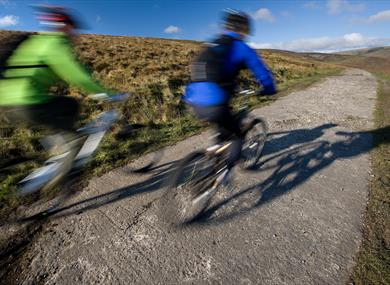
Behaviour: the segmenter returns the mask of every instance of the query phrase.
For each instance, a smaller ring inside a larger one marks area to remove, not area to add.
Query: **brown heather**
[[[89,168],[88,175],[96,175],[125,163],[137,156],[200,131],[204,126],[192,117],[190,113],[180,99],[186,84],[189,80],[189,62],[203,46],[198,42],[148,38],[93,35],[82,35],[78,41],[75,50],[79,58],[91,72],[94,78],[100,81],[106,87],[116,92],[128,92],[134,95],[122,108],[124,115],[121,120],[106,137]],[[19,156],[38,155],[41,159],[20,166],[11,172],[0,173],[0,205],[16,203],[12,200],[13,185],[36,165],[43,161],[45,157],[38,140],[44,134],[44,130],[37,128],[16,127],[2,118],[1,122],[0,159],[3,160]],[[285,93],[295,88],[301,88],[339,70],[333,66],[319,62],[295,53],[268,50],[260,52],[277,79],[279,90]],[[109,106],[102,105],[84,97],[77,89],[67,87],[62,82],[52,89],[55,94],[69,94],[81,100],[83,110],[80,124],[84,123]],[[149,127],[124,140],[117,139],[115,135],[122,127],[130,123],[143,123]],[[255,88],[256,84],[248,72],[242,72],[240,84],[248,88]],[[17,32],[0,31],[0,43],[6,43],[8,38]],[[265,100],[261,98],[255,98],[251,101],[253,106],[264,104]]]

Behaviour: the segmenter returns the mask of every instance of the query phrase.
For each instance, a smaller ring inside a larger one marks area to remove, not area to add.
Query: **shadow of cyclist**
[[[294,131],[288,132],[285,136],[270,140],[264,155],[274,154],[262,161],[262,166],[256,170],[260,172],[271,169],[271,174],[263,181],[253,186],[243,189],[227,198],[223,199],[210,207],[199,219],[197,222],[204,223],[221,223],[240,216],[248,214],[252,210],[265,204],[271,202],[275,199],[293,190],[317,173],[333,163],[337,160],[354,157],[368,152],[374,148],[384,144],[390,143],[389,135],[390,131],[390,126],[371,131],[353,132],[334,132],[337,136],[337,140],[333,142],[327,140],[311,141],[322,137],[320,134],[325,125],[313,129],[313,134],[310,133],[311,129]],[[304,143],[298,146],[291,148],[288,144],[279,142],[287,136],[293,145],[296,145],[299,140]],[[309,136],[305,139],[300,137],[303,133]],[[373,135],[375,139],[373,142]]]

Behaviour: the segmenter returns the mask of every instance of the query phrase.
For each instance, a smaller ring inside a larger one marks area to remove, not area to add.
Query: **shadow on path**
[[[326,124],[310,129],[300,129],[284,132],[271,133],[264,152],[263,160],[255,172],[271,171],[269,176],[255,185],[241,190],[230,197],[219,201],[205,212],[196,223],[200,225],[210,223],[216,224],[225,222],[250,213],[253,210],[293,190],[323,169],[339,159],[354,157],[368,152],[378,146],[389,143],[390,126],[371,131],[359,132],[335,132],[336,138],[333,142],[324,139],[325,132],[330,132],[337,125],[331,124]],[[40,221],[34,221],[27,225],[24,238],[19,238],[19,233],[12,242],[13,246],[1,247],[0,264],[2,268],[0,275],[11,280],[18,268],[11,260],[17,257],[28,245],[34,237],[45,225],[47,221],[70,215],[84,212],[111,204],[133,196],[162,189],[174,168],[175,160],[166,164],[154,168],[151,177],[142,182],[79,201],[53,211],[51,218]],[[248,200],[248,196],[251,201],[249,206],[240,202]],[[235,203],[239,207],[224,207]],[[221,210],[218,216],[213,215],[217,210]],[[26,239],[26,235],[32,237]]]
[[[336,125],[327,124],[311,129],[294,130],[290,132],[282,133],[273,133],[267,144],[264,155],[266,157],[255,171],[260,172],[271,171],[271,173],[266,179],[255,185],[241,190],[230,197],[227,198],[210,207],[200,218],[197,223],[222,223],[237,217],[248,214],[252,210],[272,201],[280,196],[293,190],[309,179],[315,174],[327,167],[337,160],[355,157],[368,152],[378,146],[390,143],[389,137],[383,134],[390,133],[390,126],[371,131],[355,132],[335,132],[336,138],[334,142],[326,140],[312,141],[322,137],[325,129],[330,129]],[[246,203],[237,203],[237,200],[244,202],[249,196],[251,200],[250,206],[242,206]],[[225,208],[215,218],[212,214],[223,207]],[[234,205],[238,204],[238,207],[225,207],[223,206]],[[298,144],[302,144],[298,146],[291,147]],[[373,134],[376,139],[373,141]],[[272,136],[280,136],[275,138]]]
[[[91,210],[129,198],[133,196],[155,191],[162,189],[165,186],[170,173],[174,170],[175,161],[173,161],[153,168],[152,176],[146,180],[135,184],[114,190],[106,193],[91,197],[81,201],[73,203],[57,209],[51,212],[51,219],[55,219],[74,214],[79,214]],[[126,171],[123,172],[126,176]]]
[[[389,143],[389,137],[381,134],[390,132],[390,126],[376,130],[360,132],[335,132],[336,138],[335,143],[322,139],[325,133],[338,126],[334,124],[324,124],[311,129],[298,129],[290,131],[270,133],[264,152],[263,159],[258,167],[253,172],[273,171],[267,178],[254,186],[241,190],[232,196],[221,201],[207,210],[197,222],[221,222],[248,213],[251,209],[256,208],[292,190],[309,179],[315,174],[339,159],[354,157],[367,152],[379,145]],[[152,176],[144,181],[118,189],[64,206],[51,212],[50,219],[58,218],[84,212],[117,202],[135,195],[156,191],[163,188],[170,174],[174,170],[175,160],[156,167],[152,171]],[[255,194],[257,201],[248,208],[242,207],[234,212],[226,213],[218,217],[211,217],[215,211],[232,202],[243,197],[248,193]],[[373,144],[372,136],[376,138]]]

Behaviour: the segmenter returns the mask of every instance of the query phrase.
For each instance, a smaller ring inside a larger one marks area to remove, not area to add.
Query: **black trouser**
[[[38,125],[50,128],[55,131],[62,131],[76,133],[75,125],[79,117],[79,104],[77,100],[71,97],[59,96],[54,96],[50,101],[46,103],[14,107],[10,109],[7,115],[8,118],[13,120],[22,121],[30,125]]]
[[[192,106],[197,117],[202,120],[215,124],[219,133],[218,138],[219,142],[228,140],[232,140],[232,144],[230,148],[230,153],[228,159],[228,168],[232,168],[236,163],[240,159],[244,136],[240,128],[240,123],[238,119],[231,111],[228,105],[219,105],[215,106]]]

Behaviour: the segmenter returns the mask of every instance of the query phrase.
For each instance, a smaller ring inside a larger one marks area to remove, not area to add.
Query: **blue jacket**
[[[239,35],[233,32],[228,32],[224,34],[237,39],[232,44],[229,55],[227,58],[224,70],[226,73],[226,78],[230,78],[234,81],[239,70],[244,66],[251,70],[251,71],[257,80],[263,87],[267,93],[272,94],[276,92],[276,88],[272,74],[263,61],[261,57],[257,54],[255,50],[249,47],[246,43],[239,39]],[[210,106],[225,104],[229,104],[231,93],[223,89],[216,82],[193,82],[187,85],[185,93],[183,97],[184,101],[191,105]]]

